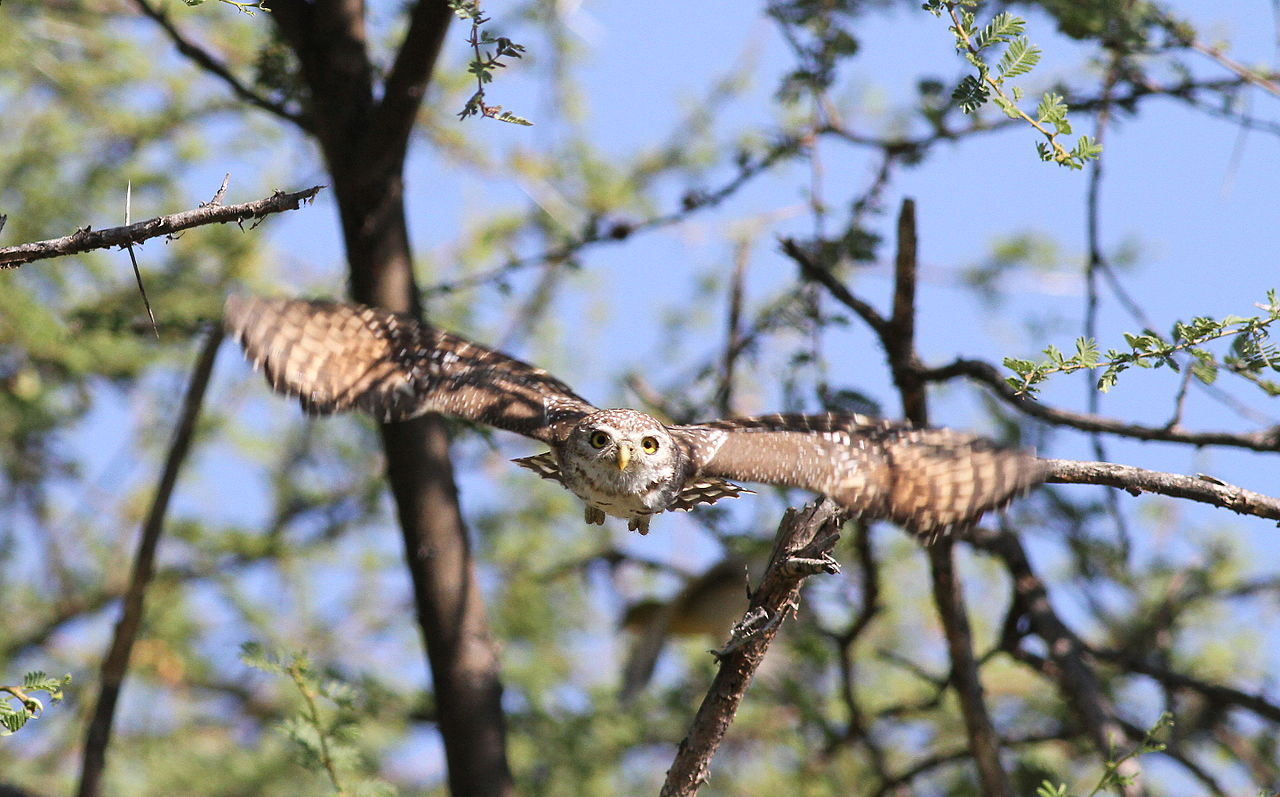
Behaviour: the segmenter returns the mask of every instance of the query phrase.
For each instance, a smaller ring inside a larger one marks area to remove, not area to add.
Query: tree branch
[[[800,269],[804,277],[820,284],[835,298],[855,313],[875,332],[882,342],[891,335],[891,322],[870,304],[852,294],[830,271],[817,263],[794,238],[784,238],[780,242],[783,253],[792,259]]]
[[[780,524],[769,566],[759,587],[752,595],[748,612],[735,628],[730,642],[719,655],[719,669],[685,737],[681,742],[660,793],[664,797],[691,795],[708,779],[710,762],[734,717],[747,688],[769,645],[781,624],[798,606],[800,588],[805,578],[818,572],[838,573],[840,567],[829,555],[838,539],[843,512],[834,502],[824,500],[800,510],[789,509]]]
[[[928,382],[945,381],[961,375],[987,386],[1005,403],[1024,414],[1055,425],[1066,426],[1084,431],[1097,431],[1140,440],[1182,443],[1197,446],[1214,445],[1243,448],[1259,451],[1280,451],[1280,426],[1249,433],[1205,432],[1184,431],[1174,427],[1155,427],[1125,422],[1103,416],[1052,408],[1038,401],[1020,396],[1007,384],[995,367],[984,361],[959,358],[949,364],[935,368],[924,368],[919,375]]]
[[[163,235],[172,235],[187,229],[210,224],[258,220],[270,214],[297,209],[304,203],[309,201],[325,186],[315,186],[302,191],[286,193],[278,192],[267,198],[233,205],[207,204],[194,209],[155,218],[124,226],[95,231],[86,227],[64,237],[0,248],[0,270],[12,268],[37,260],[83,253],[92,250],[136,244]]]
[[[988,712],[972,644],[972,633],[964,600],[963,586],[955,567],[954,549],[955,537],[945,536],[927,548],[934,598],[945,635],[949,659],[952,663],[951,684],[955,688],[968,738],[968,743],[981,786],[981,792],[989,797],[1014,796],[1012,786],[1000,762],[1000,739]]]
[[[304,114],[292,110],[259,94],[232,74],[229,68],[212,53],[188,38],[176,27],[167,14],[146,0],[134,0],[135,4],[144,15],[155,21],[173,43],[178,51],[195,65],[217,78],[227,85],[236,96],[255,107],[268,112],[293,124],[304,130],[309,130],[311,122]]]
[[[209,331],[192,372],[157,488],[141,530],[130,579],[110,646],[101,666],[100,690],[85,737],[81,776],[77,794],[81,797],[92,797],[99,792],[117,702],[128,665],[131,651],[143,618],[145,594],[154,570],[154,561],[168,506],[181,467],[189,450],[198,417],[223,333],[221,325],[214,325]]]
[[[1052,473],[1046,481],[1053,483],[1105,485],[1120,488],[1136,496],[1145,492],[1192,500],[1232,510],[1238,514],[1255,516],[1280,521],[1280,499],[1228,484],[1208,475],[1187,476],[1103,462],[1085,462],[1069,460],[1047,459]]]
[[[1010,532],[977,530],[970,537],[974,546],[999,556],[1010,576],[1014,594],[999,646],[1012,656],[1028,663],[1057,682],[1066,704],[1081,721],[1095,749],[1105,760],[1112,755],[1116,741],[1128,736],[1105,689],[1088,657],[1085,644],[1059,617],[1050,600],[1046,586],[1034,570],[1019,538]],[[1043,641],[1050,658],[1045,659],[1028,654],[1019,644],[1021,636],[1016,630],[1023,617],[1029,621],[1031,631]],[[1136,776],[1140,771],[1135,761],[1131,759],[1123,765],[1122,775]],[[1123,789],[1126,795],[1137,795],[1145,792],[1135,785]]]
[[[954,538],[944,537],[927,548],[934,599],[942,626],[952,667],[951,682],[956,691],[974,763],[983,792],[990,797],[1013,796],[1012,786],[1000,760],[1001,742],[986,705],[978,664],[973,651],[972,633],[964,598],[963,586],[955,567]],[[914,344],[918,247],[914,201],[904,197],[898,218],[893,307],[889,322],[878,333],[899,393],[905,419],[922,427],[929,425],[926,383],[920,376],[920,364]]]
[[[804,277],[822,284],[835,298],[859,316],[875,331],[894,377],[906,419],[919,426],[928,426],[926,381],[914,347],[914,322],[916,275],[918,268],[914,201],[905,198],[899,214],[892,316],[886,317],[871,305],[852,294],[828,269],[814,260],[802,245],[791,239],[781,241],[783,252],[798,264]],[[1012,795],[1012,788],[999,760],[1000,741],[985,705],[962,588],[954,563],[954,539],[943,538],[927,548],[934,595],[952,666],[951,683],[956,689],[972,755],[985,795]]]
[[[500,282],[509,274],[550,261],[570,260],[592,246],[625,242],[636,234],[679,224],[701,211],[718,207],[756,177],[765,173],[776,163],[799,154],[803,149],[800,137],[786,136],[774,143],[770,150],[758,158],[749,158],[736,164],[737,172],[722,184],[713,188],[697,188],[689,190],[681,197],[680,207],[637,221],[596,216],[589,218],[576,238],[535,255],[510,259],[501,265],[454,280],[429,286],[423,290],[423,298],[455,292],[491,282]]]
[[[383,83],[382,98],[372,114],[369,146],[404,152],[446,32],[454,14],[446,2],[418,2],[413,6],[408,27],[394,63]]]

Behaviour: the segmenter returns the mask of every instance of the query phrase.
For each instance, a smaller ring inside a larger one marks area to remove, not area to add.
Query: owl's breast
[[[670,478],[657,477],[637,471],[619,471],[614,467],[587,468],[575,462],[561,462],[561,471],[566,487],[590,506],[597,508],[608,515],[629,520],[663,512],[678,494],[678,488]]]

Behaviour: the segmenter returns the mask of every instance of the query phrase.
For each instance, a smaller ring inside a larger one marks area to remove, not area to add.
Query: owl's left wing
[[[929,539],[975,522],[985,511],[1002,505],[1046,477],[1046,466],[1030,452],[1007,448],[979,436],[948,429],[921,429],[875,420],[856,414],[829,413],[818,415],[783,414],[722,420],[698,425],[672,427],[672,433],[687,452],[698,476],[711,476],[807,489],[830,497],[854,513],[868,519],[889,519]]]
[[[498,427],[550,443],[567,426],[595,408],[546,371],[446,332],[422,324],[410,316],[356,304],[327,301],[230,296],[225,304],[224,323],[229,333],[238,339],[254,366],[262,368],[274,390],[297,397],[308,412],[323,414],[352,409],[366,411],[384,422],[408,419],[427,412],[438,412]]]

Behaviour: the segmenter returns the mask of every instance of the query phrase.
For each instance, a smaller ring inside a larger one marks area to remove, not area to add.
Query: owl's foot
[[[638,531],[642,535],[647,535],[649,532],[650,517],[648,515],[631,518],[628,523],[628,530]]]
[[[605,521],[605,514],[601,509],[588,505],[585,508],[585,522],[589,524],[599,525],[603,525]]]

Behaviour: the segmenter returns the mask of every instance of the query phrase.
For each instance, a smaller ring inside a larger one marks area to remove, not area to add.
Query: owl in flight
[[[1045,478],[1045,466],[1034,456],[958,430],[912,428],[851,413],[781,414],[725,419],[690,425],[669,425],[634,409],[598,409],[550,373],[404,315],[351,303],[231,296],[225,306],[225,325],[276,391],[299,398],[306,412],[322,414],[358,408],[387,423],[436,412],[518,433],[545,443],[551,451],[513,461],[566,488],[584,501],[586,523],[603,524],[606,515],[627,519],[630,529],[646,533],[652,516],[749,492],[730,479],[799,488],[828,496],[863,519],[890,519],[929,540],[971,523]]]

